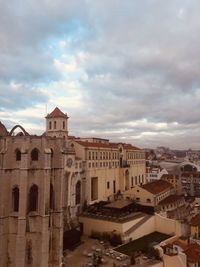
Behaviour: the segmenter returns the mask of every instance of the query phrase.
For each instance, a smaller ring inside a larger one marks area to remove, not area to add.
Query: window
[[[54,121],[54,129],[56,129],[56,121]]]
[[[111,188],[110,187],[110,182],[107,182],[107,189]]]
[[[115,195],[116,191],[116,182],[117,181],[113,180],[113,192]]]
[[[19,210],[19,189],[17,186],[13,188],[12,193],[13,208],[13,211],[18,212]]]
[[[26,249],[26,262],[28,265],[32,264],[33,259],[32,258],[32,243],[30,239],[28,242],[27,240]]]
[[[91,199],[92,201],[98,199],[98,177],[92,177],[91,180]]]
[[[76,184],[76,200],[75,201],[76,205],[79,204],[80,204],[81,198],[81,183],[79,180]]]
[[[29,198],[27,199],[29,199],[28,203],[29,207],[28,210],[29,212],[33,211],[37,211],[38,205],[38,186],[34,184],[34,185],[31,186],[29,193]]]
[[[21,161],[21,151],[18,149],[16,149],[15,153],[16,157],[16,161]]]
[[[52,211],[54,208],[54,200],[55,202],[54,197],[54,191],[53,186],[54,185],[50,184],[50,191],[49,202],[49,206]]]
[[[51,131],[52,125],[51,120],[49,123],[49,128]]]
[[[32,161],[38,161],[39,155],[39,150],[36,148],[34,148],[31,152],[31,157]]]
[[[63,129],[65,129],[65,121],[63,121]]]
[[[133,188],[134,184],[134,179],[132,175],[131,180],[131,185]]]

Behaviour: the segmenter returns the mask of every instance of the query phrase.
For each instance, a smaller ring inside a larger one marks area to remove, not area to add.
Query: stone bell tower
[[[58,137],[68,137],[68,118],[67,114],[63,113],[57,106],[51,113],[47,114],[46,119],[46,134],[47,136]]]

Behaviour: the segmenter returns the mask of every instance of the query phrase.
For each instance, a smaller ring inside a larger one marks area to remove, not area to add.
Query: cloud
[[[70,130],[72,134],[81,135],[92,135],[110,138],[114,140],[126,140],[141,146],[149,146],[164,145],[176,147],[198,147],[200,89],[200,41],[198,36],[200,29],[199,12],[200,4],[197,0],[193,1],[183,0],[170,0],[165,3],[158,0],[131,1],[105,0],[100,1],[86,0],[66,1],[30,0],[25,3],[24,1],[0,3],[0,58],[3,63],[0,67],[0,115],[7,111],[16,110],[20,111],[38,108],[47,105],[49,110],[59,105],[70,117]],[[30,120],[22,112],[18,118],[36,132],[35,122],[40,119],[32,117],[34,123],[30,126]]]
[[[31,88],[21,84],[17,84],[13,82],[9,84],[0,84],[1,89],[0,92],[0,111],[9,110],[15,110],[26,109],[35,104],[43,102],[48,101],[48,97],[45,92],[42,91],[36,88]]]

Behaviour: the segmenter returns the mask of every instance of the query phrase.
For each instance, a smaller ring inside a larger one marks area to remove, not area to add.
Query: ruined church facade
[[[67,166],[68,157],[75,158],[75,153],[68,146],[67,115],[56,108],[46,119],[48,126],[52,123],[52,127],[48,127],[42,136],[29,135],[20,125],[15,126],[9,133],[1,123],[0,128],[0,233],[0,266],[7,266],[20,267],[27,266],[48,267],[46,266],[58,267],[61,263],[63,240],[63,231],[70,228],[71,221],[76,215],[77,209],[80,205],[82,200],[81,187],[81,175],[78,171],[73,175],[73,179],[69,180],[70,173]],[[78,193],[75,200],[74,191],[77,187]],[[14,132],[18,130],[20,130],[16,136]],[[68,187],[72,187],[69,193]]]

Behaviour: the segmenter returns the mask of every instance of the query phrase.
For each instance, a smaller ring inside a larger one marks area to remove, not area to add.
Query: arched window
[[[51,151],[51,167],[53,167],[53,162],[54,152],[52,148],[50,149]]]
[[[17,161],[21,161],[21,151],[18,149],[17,148],[15,152],[16,160]]]
[[[12,191],[12,199],[13,207],[13,211],[18,212],[19,210],[19,188],[16,186],[15,186]]]
[[[31,265],[33,260],[32,255],[32,243],[30,239],[28,242],[27,240],[26,249],[26,262],[29,266],[30,263]]]
[[[76,205],[79,204],[80,204],[81,196],[81,183],[79,180],[76,184],[76,200],[75,201]]]
[[[54,193],[53,186],[54,185],[50,184],[50,190],[49,205],[50,209],[53,210],[54,208]]]
[[[32,161],[38,161],[39,157],[39,150],[36,148],[34,148],[31,152],[31,157]]]
[[[34,185],[31,186],[29,193],[29,200],[28,204],[29,206],[28,210],[29,212],[32,211],[37,211],[38,205],[38,186],[34,184]]]
[[[65,121],[63,121],[63,129],[65,129]]]
[[[51,131],[52,125],[51,120],[49,123],[49,128]]]

